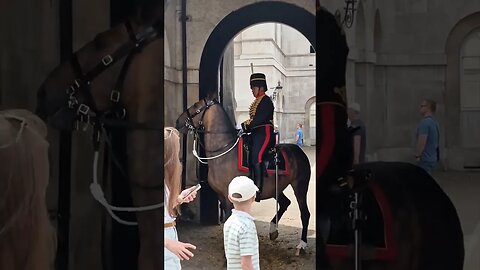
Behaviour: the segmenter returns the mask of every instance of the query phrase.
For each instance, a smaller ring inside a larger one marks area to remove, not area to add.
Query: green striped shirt
[[[227,270],[242,270],[241,260],[241,256],[252,256],[252,262],[255,270],[260,270],[259,257],[259,248],[257,232],[253,217],[249,214],[245,212],[233,209],[232,214],[227,220],[224,225],[224,241],[225,253],[227,260]]]

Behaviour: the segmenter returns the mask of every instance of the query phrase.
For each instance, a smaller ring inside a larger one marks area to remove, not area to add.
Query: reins
[[[122,224],[127,225],[138,225],[138,222],[127,221],[122,219],[115,214],[114,211],[125,212],[138,212],[154,210],[163,207],[165,203],[159,203],[151,205],[146,206],[134,207],[120,207],[109,204],[104,195],[102,187],[98,182],[97,174],[98,168],[99,146],[101,139],[102,133],[106,137],[108,136],[104,128],[102,128],[101,133],[96,136],[97,140],[95,148],[93,164],[93,180],[90,185],[90,189],[91,193],[95,199],[104,207],[113,219]],[[121,172],[127,176],[126,174],[115,160],[116,165],[121,169]],[[104,139],[108,143],[108,139]]]
[[[220,157],[230,152],[230,151],[236,147],[239,141],[240,137],[237,137],[236,141],[229,149],[222,153],[211,157],[200,157],[197,152],[196,149],[196,143],[198,139],[198,135],[194,135],[193,148],[192,152],[195,157],[197,158],[200,163],[204,164],[208,164],[208,162],[203,161],[206,160],[212,160]],[[228,144],[225,146],[224,147],[228,146]]]

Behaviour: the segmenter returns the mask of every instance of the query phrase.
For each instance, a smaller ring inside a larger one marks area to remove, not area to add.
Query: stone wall
[[[459,61],[461,45],[469,32],[480,26],[480,1],[452,1],[407,0],[394,2],[374,1],[358,1],[353,27],[345,30],[350,50],[347,67],[347,95],[349,102],[358,102],[361,107],[361,115],[367,126],[367,154],[370,160],[399,160],[413,162],[413,147],[415,143],[415,128],[420,119],[418,107],[423,98],[430,98],[437,101],[437,117],[440,121],[442,168],[458,170],[464,170],[464,166],[480,166],[480,148],[474,147],[463,139],[462,134],[479,134],[480,129],[479,125],[470,125],[468,129],[460,124],[480,120],[480,114],[461,112],[460,96]],[[344,1],[324,0],[321,4],[333,14],[337,9],[343,12]]]

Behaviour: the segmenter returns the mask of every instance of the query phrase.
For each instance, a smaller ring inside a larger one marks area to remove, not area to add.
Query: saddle
[[[347,178],[348,192],[335,192],[333,201],[329,204],[331,209],[329,216],[330,225],[329,232],[326,243],[326,249],[328,256],[334,257],[353,258],[354,254],[354,230],[352,224],[353,220],[352,205],[352,198],[355,191],[361,196],[361,208],[364,218],[361,224],[362,242],[361,251],[363,260],[376,260],[387,261],[396,259],[396,247],[393,235],[393,220],[390,205],[382,189],[375,182],[366,180],[366,171],[352,171]]]
[[[272,148],[265,152],[264,155],[265,173],[266,177],[275,175],[275,153],[278,152],[278,157],[279,161],[278,166],[278,175],[289,175],[288,162],[287,156],[283,148],[282,150],[281,144],[277,144]],[[237,158],[238,170],[248,172],[250,166],[248,157],[249,155],[249,150],[247,146],[244,141],[244,137],[240,137],[238,145],[239,145]]]

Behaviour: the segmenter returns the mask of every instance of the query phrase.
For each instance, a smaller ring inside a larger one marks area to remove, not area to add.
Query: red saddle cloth
[[[368,218],[367,221],[381,229],[371,230],[367,235],[363,235],[362,248],[363,249],[362,256],[363,260],[374,260],[389,261],[397,259],[397,254],[396,245],[393,232],[393,217],[390,205],[382,189],[376,183],[372,183],[370,187],[370,192],[364,195],[370,196],[370,207],[365,207],[364,211]],[[353,258],[354,250],[354,244],[352,235],[353,231],[351,230],[347,232],[343,231],[337,232],[338,237],[333,236],[327,240],[326,250],[328,257],[345,258]],[[368,230],[369,224],[366,224],[362,234]],[[349,233],[348,239],[338,240]],[[372,202],[376,205],[372,207]],[[351,224],[345,226],[351,226]]]
[[[244,149],[243,138],[240,138],[238,145],[238,153],[237,158],[238,170],[247,172],[249,171],[246,150]],[[280,151],[278,169],[278,175],[289,175],[289,162],[287,158],[285,151],[280,146]],[[267,172],[268,176],[275,176],[275,170],[274,155],[269,153],[267,158],[268,164]]]

